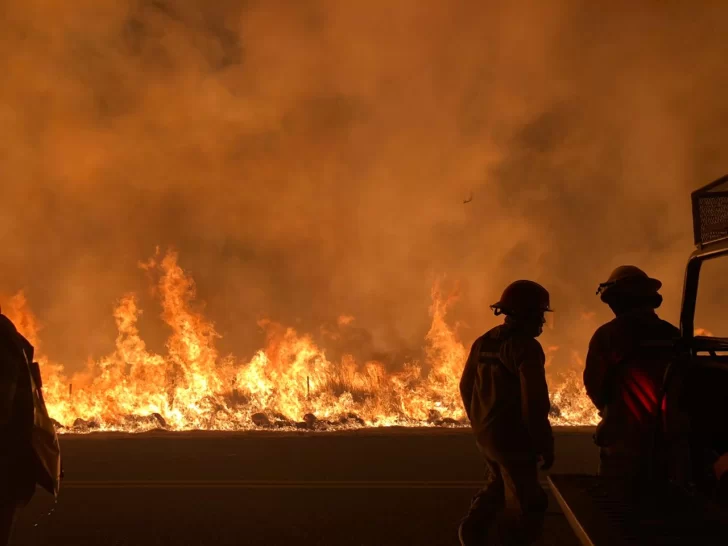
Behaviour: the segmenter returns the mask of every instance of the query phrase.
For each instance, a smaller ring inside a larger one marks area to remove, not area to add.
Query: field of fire
[[[76,0],[72,2],[0,2],[0,173],[0,546],[298,545],[303,546],[716,545],[728,543],[728,336],[728,259],[728,219],[728,104],[723,97],[728,46],[719,25],[728,14],[725,3],[634,2],[401,0],[268,2],[257,0]]]

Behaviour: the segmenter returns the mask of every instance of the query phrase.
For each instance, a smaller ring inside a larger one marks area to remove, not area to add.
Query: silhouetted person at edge
[[[37,483],[53,493],[57,493],[60,476],[60,452],[52,423],[47,414],[40,390],[40,373],[37,363],[33,362],[34,348],[17,330],[14,325],[0,310],[0,546],[5,546],[8,542],[18,513],[32,498]]]
[[[642,483],[652,468],[655,478],[667,477],[669,460],[666,447],[670,444],[670,432],[660,423],[660,441],[654,444],[657,449],[653,452],[659,395],[667,367],[673,354],[672,344],[680,335],[679,329],[658,317],[656,310],[662,304],[662,297],[658,292],[662,285],[659,280],[651,278],[642,270],[633,266],[620,266],[612,272],[607,282],[601,284],[597,292],[617,317],[599,328],[590,341],[583,378],[587,393],[600,413],[601,419],[595,435],[595,442],[600,448],[600,475],[621,479],[633,484]],[[662,401],[663,415],[668,400],[669,396]]]
[[[542,332],[546,313],[551,311],[548,291],[534,281],[520,280],[508,286],[497,303],[491,306],[496,315],[505,314],[505,322],[478,338],[473,345],[460,382],[461,397],[476,438],[476,443],[487,465],[488,475],[486,485],[472,500],[469,512],[460,524],[459,536],[462,546],[483,545],[494,528],[498,514],[515,501],[518,524],[501,535],[501,545],[530,544],[540,537],[548,500],[539,482],[537,466],[540,458],[546,471],[554,463],[554,443],[549,419],[550,401],[545,375],[545,355],[537,338]]]

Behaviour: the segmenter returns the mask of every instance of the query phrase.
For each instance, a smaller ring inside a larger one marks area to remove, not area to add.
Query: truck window
[[[695,335],[728,338],[728,259],[717,258],[703,263],[701,268],[696,305],[695,318]]]

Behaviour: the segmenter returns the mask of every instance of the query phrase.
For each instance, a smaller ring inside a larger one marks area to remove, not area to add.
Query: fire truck
[[[660,396],[667,394],[668,407],[671,385],[682,384],[679,404],[681,418],[686,424],[684,436],[684,456],[674,458],[675,463],[667,475],[638,492],[614,481],[594,475],[554,474],[548,477],[550,488],[579,540],[586,546],[724,546],[728,545],[728,502],[720,497],[728,492],[720,490],[720,483],[712,472],[712,462],[721,455],[728,453],[728,338],[696,335],[695,315],[701,267],[706,261],[728,257],[728,175],[691,193],[695,251],[690,256],[686,267],[680,316],[681,336],[669,350],[671,361],[664,379]],[[669,412],[655,418],[655,438],[668,426]]]

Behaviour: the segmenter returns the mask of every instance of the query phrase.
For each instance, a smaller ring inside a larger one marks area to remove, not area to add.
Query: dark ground
[[[457,545],[456,528],[484,472],[469,430],[385,429],[336,433],[180,433],[158,432],[135,435],[103,433],[84,436],[61,436],[66,475],[55,511],[50,496],[40,491],[21,516],[13,544],[105,545],[303,545],[401,546],[406,545]],[[557,462],[552,472],[596,472],[597,454],[591,442],[592,429],[557,429]],[[555,501],[551,498],[544,545],[572,546],[577,543]]]

